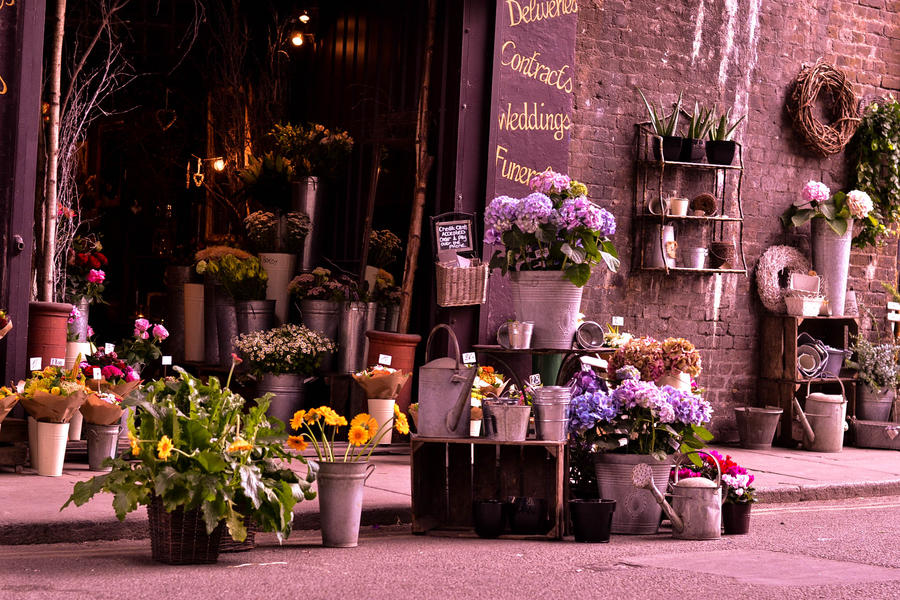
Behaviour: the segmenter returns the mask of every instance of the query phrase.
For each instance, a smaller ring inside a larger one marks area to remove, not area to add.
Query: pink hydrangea
[[[158,324],[153,327],[152,331],[155,338],[157,338],[161,340],[165,340],[169,335],[169,333],[163,325]]]
[[[127,367],[125,375],[125,381],[130,382],[137,381],[139,378],[139,374],[133,368]]]
[[[87,280],[89,283],[98,284],[102,283],[105,279],[105,275],[104,271],[96,269],[91,269],[87,276]]]
[[[529,181],[529,187],[535,192],[540,192],[544,194],[557,193],[561,193],[565,190],[569,189],[571,181],[568,176],[548,169],[533,176]]]
[[[831,196],[830,190],[824,183],[811,180],[806,183],[803,189],[801,195],[804,201],[811,204],[813,206],[826,202]]]
[[[851,214],[855,218],[863,218],[867,217],[874,207],[873,202],[868,194],[859,190],[853,190],[847,194],[846,201]]]

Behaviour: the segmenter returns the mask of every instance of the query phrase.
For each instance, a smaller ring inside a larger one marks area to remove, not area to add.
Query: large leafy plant
[[[197,263],[196,269],[199,274],[207,274],[215,278],[222,284],[226,291],[237,302],[261,300],[265,298],[268,279],[268,275],[261,265],[258,258],[251,256],[242,259],[232,254],[227,254],[219,259],[202,260]]]
[[[270,133],[277,152],[291,160],[296,178],[313,176],[333,178],[349,155],[354,143],[353,138],[346,131],[328,128],[320,124],[295,125],[289,124],[275,124]]]
[[[868,194],[874,203],[873,218],[865,220],[854,239],[854,245],[861,247],[878,244],[890,227],[900,222],[900,101],[889,97],[887,102],[871,104],[867,109],[855,134],[851,148],[851,182],[854,187]]]
[[[577,286],[584,286],[590,278],[592,266],[604,263],[612,271],[617,271],[619,264],[617,253],[610,238],[616,231],[616,222],[612,214],[589,201],[586,196],[587,189],[584,184],[571,180],[568,176],[548,170],[533,177],[529,183],[533,193],[522,199],[501,196],[494,199],[487,208],[485,216],[485,241],[490,244],[503,244],[504,250],[496,250],[490,262],[490,269],[499,268],[505,274],[509,271],[562,271],[566,278]]]
[[[113,493],[113,507],[120,520],[141,505],[149,504],[152,496],[159,496],[167,512],[182,507],[186,510],[200,509],[210,534],[223,520],[233,540],[242,541],[246,536],[246,520],[251,517],[264,531],[274,531],[280,540],[291,532],[294,505],[300,500],[316,497],[311,487],[317,471],[316,463],[310,463],[303,479],[287,466],[290,459],[306,462],[301,456],[292,456],[282,447],[286,439],[283,422],[265,417],[271,394],[257,400],[255,406],[247,407],[244,399],[221,385],[214,376],[206,384],[176,367],[180,377],[152,381],[132,400],[124,402],[136,408],[129,420],[130,458],[109,459],[106,464],[112,466],[112,472],[76,484],[67,504],[83,505],[99,492]]]

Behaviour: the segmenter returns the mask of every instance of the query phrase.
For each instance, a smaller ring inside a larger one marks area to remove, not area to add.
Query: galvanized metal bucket
[[[230,367],[232,362],[232,354],[236,352],[234,346],[234,339],[238,334],[238,328],[235,303],[228,295],[224,293],[216,297],[216,303],[215,308],[218,332],[218,364],[223,367]]]
[[[811,241],[813,264],[815,271],[825,279],[825,294],[833,316],[840,316],[844,314],[851,247],[853,236],[853,219],[848,219],[847,229],[844,235],[839,237],[823,219],[811,219]]]
[[[534,322],[534,326],[531,348],[546,348],[567,349],[572,347],[583,292],[583,288],[576,286],[565,278],[561,271],[525,271],[510,273],[512,300],[517,320]]]
[[[469,436],[469,425],[471,413],[469,409],[471,389],[476,375],[476,366],[468,367],[461,362],[461,353],[455,333],[447,324],[438,324],[430,333],[426,343],[426,364],[418,369],[418,417],[417,424],[419,437],[436,437],[463,438]],[[455,358],[446,357],[429,361],[431,346],[435,333],[441,329],[447,330],[455,352]]]
[[[217,284],[213,278],[207,277],[204,287],[204,293],[203,297],[204,307],[204,359],[207,364],[219,364],[219,344],[217,318],[216,311],[217,297],[225,294],[222,284]]]
[[[275,417],[287,424],[295,412],[303,407],[304,393],[304,376],[293,374],[283,374],[279,375],[265,374],[257,385],[257,394],[261,396],[269,392],[274,393],[267,415],[271,417]]]
[[[365,482],[374,470],[376,465],[366,462],[323,462],[319,462],[319,469],[317,478],[322,537],[324,547],[357,547]]]
[[[545,386],[534,389],[534,404],[535,424],[537,439],[548,441],[563,441],[567,439],[568,419],[568,411],[571,398],[571,389],[563,386]]]
[[[531,411],[531,407],[527,405],[508,404],[484,401],[482,405],[483,411],[483,421],[486,437],[492,440],[501,441],[525,441],[527,434]]]
[[[325,300],[302,300],[300,304],[302,321],[303,325],[316,332],[337,343],[341,312],[341,303]],[[323,357],[321,364],[321,370],[326,372],[331,371],[334,363],[334,354],[328,354]]]
[[[236,302],[236,314],[238,334],[244,334],[257,331],[264,331],[270,329],[274,326],[276,300],[257,300],[257,301]]]
[[[93,471],[110,471],[112,467],[103,467],[102,464],[105,459],[110,458],[115,458],[119,436],[119,424],[111,425],[98,425],[85,422],[84,427],[86,435],[89,469]]]
[[[662,513],[662,508],[649,490],[635,488],[632,479],[633,466],[644,462],[651,466],[653,481],[667,482],[672,465],[671,456],[664,461],[655,460],[651,455],[597,453],[595,457],[595,468],[600,497],[615,500],[617,507],[613,517],[611,531],[615,534],[653,534],[657,533]]]
[[[355,372],[365,368],[366,346],[366,331],[368,315],[368,303],[362,302],[344,302],[341,307],[338,341],[339,349],[337,371],[343,373]]]

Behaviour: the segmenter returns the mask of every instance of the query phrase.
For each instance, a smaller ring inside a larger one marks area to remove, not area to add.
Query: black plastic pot
[[[615,500],[603,499],[575,499],[569,501],[569,507],[573,528],[573,534],[576,542],[599,543],[608,543],[610,538],[611,524],[616,504]]]
[[[473,504],[473,519],[476,532],[479,537],[486,538],[497,538],[503,531],[505,523],[505,503],[498,500],[476,500]]]
[[[731,165],[733,161],[736,148],[736,143],[731,140],[707,140],[705,146],[707,161],[712,164],[723,165]]]
[[[687,138],[683,138],[682,148],[679,159],[682,162],[701,162],[705,153],[705,141],[701,139]]]
[[[515,497],[509,505],[510,530],[516,534],[531,534],[542,535],[548,532],[552,526],[547,517],[547,503],[545,499],[530,497]]]
[[[677,136],[662,136],[662,155],[666,161],[670,162],[679,160],[681,155],[684,138]],[[661,160],[659,145],[655,139],[652,140],[653,154],[656,160]]]
[[[749,533],[751,507],[752,503],[725,503],[722,507],[723,525],[725,535],[744,535]]]

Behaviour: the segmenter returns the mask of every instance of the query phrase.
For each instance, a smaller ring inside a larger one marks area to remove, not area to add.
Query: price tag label
[[[162,357],[162,365],[164,366],[168,366],[172,365],[172,356],[165,355],[163,356]]]
[[[468,352],[463,354],[462,359],[466,365],[470,365],[475,364],[476,360],[476,356],[474,352]]]
[[[391,366],[392,360],[392,356],[387,354],[379,354],[378,360],[378,364],[385,366]]]
[[[613,316],[611,321],[612,325],[617,327],[620,326],[624,326],[624,318],[620,316]]]
[[[50,365],[53,366],[60,367],[64,367],[65,363],[65,359],[63,358],[51,358],[50,361]]]
[[[115,349],[114,344],[110,343],[106,343],[104,346],[104,353],[108,355],[109,354],[110,354],[115,351],[113,350]]]
[[[29,371],[40,371],[42,368],[42,357],[33,357],[29,359]]]
[[[541,375],[536,373],[529,376],[528,380],[528,384],[532,387],[538,387],[542,385],[541,380]]]
[[[100,380],[102,376],[101,369],[96,367],[92,369],[92,378],[96,380]]]

